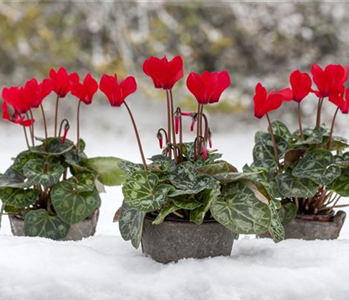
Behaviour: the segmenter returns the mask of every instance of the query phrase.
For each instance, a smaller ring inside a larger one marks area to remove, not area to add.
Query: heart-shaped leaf
[[[297,206],[294,204],[289,202],[281,207],[278,211],[278,215],[284,227],[285,226],[292,222],[296,216],[297,214]]]
[[[120,168],[119,164],[122,160],[118,158],[114,157],[93,157],[95,158],[85,159],[83,164],[97,173],[97,179],[102,183],[107,186],[116,186],[120,185],[124,183],[126,179],[125,173]]]
[[[271,122],[273,131],[274,134],[281,137],[287,141],[288,140],[291,138],[291,133],[286,125],[282,122],[278,120],[275,120]],[[270,127],[268,125],[268,132]]]
[[[0,197],[2,201],[5,205],[17,208],[25,208],[30,206],[34,204],[38,200],[39,192],[36,190],[32,189],[28,189],[24,190],[25,189],[6,187],[8,188],[4,188],[0,189]]]
[[[199,176],[191,182],[187,182],[185,189],[182,183],[181,185],[182,189],[177,189],[173,191],[168,195],[171,197],[176,197],[182,195],[194,195],[199,193],[204,190],[208,189],[212,189],[216,183],[216,182],[213,178],[213,177],[206,175],[201,175],[203,176]]]
[[[296,177],[304,178],[308,178],[320,185],[327,185],[334,181],[341,173],[340,168],[334,164],[334,158],[331,152],[321,149],[316,149],[308,152],[297,164],[293,170],[292,175]]]
[[[30,186],[31,186],[31,184],[27,182],[25,182],[25,178],[23,174],[20,172],[16,170],[11,166],[9,169],[7,169],[5,173],[1,176],[0,181],[0,188],[4,187],[21,188],[26,188]]]
[[[127,241],[131,240],[133,246],[138,250],[141,241],[143,229],[143,225],[145,213],[127,205],[124,201],[120,209],[119,223],[119,228],[122,238]]]
[[[297,197],[304,198],[309,198],[314,196],[318,190],[319,187],[318,184],[307,178],[298,178],[293,176],[289,173],[285,173],[283,174],[279,174],[276,178],[278,185],[280,191],[283,196],[287,198]]]
[[[257,132],[255,138],[256,142],[253,149],[253,153],[254,165],[257,167],[261,167],[272,168],[276,167],[275,155],[274,150],[272,139],[270,134],[262,132]],[[286,140],[279,136],[275,135],[275,139],[277,146],[279,157],[282,158],[284,154],[289,148],[289,144]]]
[[[100,206],[100,198],[98,192],[95,190],[86,192],[84,191],[79,191],[74,183],[68,180],[57,183],[57,184],[52,187],[51,196],[52,204],[57,214],[61,220],[70,225],[78,223],[84,220],[93,213],[94,210]]]
[[[152,224],[157,225],[161,224],[165,219],[167,216],[176,211],[182,209],[178,207],[172,202],[170,203],[166,203],[161,209],[155,220],[154,220]]]
[[[198,225],[201,225],[203,221],[207,211],[210,209],[212,203],[220,194],[220,185],[217,183],[215,183],[212,189],[205,189],[205,190],[196,195],[196,200],[197,199],[199,203],[202,203],[202,205],[195,209],[191,210],[190,215],[190,220]]]
[[[178,208],[188,210],[192,210],[197,208],[203,205],[204,204],[200,202],[193,196],[186,197],[186,195],[182,196],[173,198],[173,202]]]
[[[224,187],[222,195],[214,200],[211,205],[211,212],[216,221],[217,221],[233,232],[240,234],[261,234],[265,232],[270,228],[271,220],[271,212],[267,204],[264,203],[259,200],[251,189],[246,185],[240,182],[233,182]]]
[[[16,157],[12,167],[15,170],[20,173],[23,173],[23,168],[26,163],[30,160],[35,159],[39,159],[40,157],[39,155],[28,150],[22,152]]]
[[[24,226],[25,235],[33,237],[43,237],[52,239],[57,240],[61,239],[67,236],[68,232],[69,232],[70,226],[62,221],[58,216],[50,216],[45,209],[39,209],[37,210],[33,210],[27,213],[25,217]]]
[[[341,174],[338,178],[333,181],[327,188],[335,192],[341,196],[344,197],[349,197],[349,170],[347,169],[342,169]]]
[[[204,166],[203,166],[197,169],[200,174],[209,175],[213,176],[214,175],[224,173],[235,173],[239,171],[233,166],[227,162],[225,161],[218,161]]]
[[[299,139],[296,143],[296,145],[312,145],[321,144],[323,140],[324,133],[324,129],[323,128],[319,128],[309,129],[309,128],[306,130],[304,130],[304,135],[307,137],[303,140]],[[299,130],[298,133],[299,135]]]
[[[43,159],[32,159],[25,164],[23,168],[24,175],[27,177],[29,182],[34,185],[37,184],[45,186],[51,186],[58,182],[64,171],[63,165],[57,164],[46,164]]]
[[[143,171],[144,169],[143,165],[141,164],[137,164],[127,161],[123,160],[118,163],[118,167],[127,175],[126,177],[130,176],[135,172],[139,171]]]
[[[47,141],[47,146],[45,149],[45,141],[42,145],[31,147],[30,150],[31,152],[47,156],[59,156],[69,151],[74,147],[74,143],[66,138],[64,145],[62,142],[62,138],[48,138]]]
[[[74,185],[74,189],[80,192],[85,192],[87,191],[91,192],[92,191],[96,188],[95,179],[94,175],[90,173],[78,173],[73,177],[69,179]]]
[[[271,225],[269,231],[275,243],[282,242],[285,238],[285,234],[284,227],[279,216],[278,212],[278,208],[280,204],[280,202],[276,200],[271,200],[269,206],[271,213]]]
[[[159,180],[158,176],[149,172],[145,171],[138,171],[133,173],[131,177],[128,178],[123,186],[122,191],[124,196],[124,200],[126,204],[141,211],[146,212],[151,212],[160,208],[167,200],[168,194],[173,188],[171,185],[165,184],[159,184]]]

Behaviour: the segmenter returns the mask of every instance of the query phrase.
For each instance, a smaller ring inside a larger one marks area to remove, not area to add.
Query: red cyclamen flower
[[[3,113],[2,118],[11,122],[17,124],[27,127],[32,125],[35,121],[36,120],[30,119],[25,120],[25,116],[21,116],[19,113],[15,112],[14,113],[12,117],[11,117],[9,112],[8,109],[7,103],[5,100],[2,105],[2,107]]]
[[[33,78],[27,82],[24,88],[24,92],[25,96],[30,104],[31,108],[38,108],[44,99],[45,98],[52,92],[52,83],[50,79],[45,79],[39,84],[37,80]]]
[[[118,84],[117,75],[111,76],[105,74],[102,77],[100,83],[100,89],[107,97],[111,105],[115,107],[119,107],[123,104],[126,97],[135,92],[137,88],[137,84],[135,78],[132,76],[127,77]]]
[[[212,72],[204,71],[201,76],[195,72],[190,73],[187,79],[187,86],[190,91],[196,98],[199,104],[206,105],[204,104],[209,104],[218,102],[220,97],[224,90],[228,88],[230,84],[230,79],[229,75],[227,71],[216,72]]]
[[[79,82],[79,77],[77,73],[68,74],[65,68],[61,67],[57,72],[53,69],[50,70],[50,76],[52,83],[52,88],[55,93],[61,98],[64,98],[71,90],[72,85],[77,82]]]
[[[30,109],[31,105],[30,100],[26,95],[23,87],[18,87],[14,86],[14,87],[7,88],[7,87],[3,88],[2,93],[2,97],[6,103],[7,103],[13,108],[16,113],[20,114],[25,113]]]
[[[263,87],[261,83],[257,83],[255,90],[254,103],[254,113],[255,117],[260,118],[264,117],[263,116],[271,111],[276,109],[280,107],[282,103],[284,96],[278,93],[275,93],[275,89],[274,89],[268,94],[267,95],[267,90]]]
[[[171,61],[167,60],[166,56],[161,59],[152,56],[148,59],[144,61],[143,65],[143,69],[144,73],[152,79],[154,84],[155,88],[161,88],[167,90],[172,89],[175,83],[183,77],[183,62],[181,57],[179,56],[174,57]]]
[[[289,100],[293,100],[299,103],[300,102],[310,93],[312,84],[312,81],[310,77],[307,73],[302,73],[300,70],[296,70],[292,72],[290,76],[290,80],[291,88],[287,88],[279,91],[279,94],[281,94],[284,96],[284,100],[289,101]]]
[[[348,77],[348,66],[344,67],[340,65],[335,65],[331,64],[327,66],[324,70],[315,63],[314,63],[311,69],[311,72],[313,76],[313,80],[317,87],[319,91],[312,91],[320,98],[324,98],[329,96],[333,92],[335,93],[342,89]]]
[[[73,83],[72,86],[71,91],[72,95],[76,96],[77,98],[83,102],[88,105],[92,103],[92,100],[94,95],[97,91],[98,89],[98,85],[97,81],[93,78],[92,77],[90,73],[88,73],[85,78],[83,82],[84,83],[77,82]]]
[[[344,87],[340,92],[336,93],[332,92],[330,95],[329,100],[333,103],[340,109],[343,114],[348,114],[349,110],[349,87],[345,92],[345,100],[344,97]]]

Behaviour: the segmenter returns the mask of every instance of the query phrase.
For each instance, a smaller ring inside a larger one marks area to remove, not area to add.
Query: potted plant
[[[0,216],[5,213],[9,216],[12,233],[17,236],[36,236],[49,238],[57,240],[78,240],[93,235],[96,229],[101,202],[99,192],[103,190],[103,185],[117,185],[118,176],[114,174],[119,170],[116,165],[119,160],[105,157],[87,158],[85,151],[85,143],[80,137],[80,126],[79,122],[81,104],[91,104],[94,95],[98,89],[97,81],[88,74],[81,84],[77,73],[69,74],[63,67],[57,71],[51,70],[50,77],[39,83],[35,78],[28,81],[24,87],[15,86],[3,89],[2,94],[4,101],[2,105],[3,113],[3,119],[22,126],[27,149],[17,155],[13,163],[0,178],[0,196],[2,204]],[[66,118],[59,122],[59,102],[70,93],[78,99],[77,108],[77,124],[76,143],[66,138],[71,124]],[[49,136],[49,130],[42,101],[53,91],[57,95],[56,99],[53,136]],[[39,125],[35,122],[33,110],[39,108],[42,115],[44,137],[40,137]]]
[[[267,132],[257,132],[255,136],[255,145],[253,151],[253,165],[244,167],[244,172],[259,172],[254,179],[264,186],[267,194],[273,199],[277,199],[279,214],[288,216],[285,223],[285,238],[316,239],[334,239],[338,237],[346,216],[345,212],[338,210],[336,214],[334,209],[348,206],[349,204],[339,204],[340,198],[349,196],[349,152],[345,152],[349,146],[343,137],[334,136],[334,129],[335,121],[339,111],[346,115],[349,110],[349,89],[345,90],[345,84],[347,80],[348,67],[343,67],[339,65],[329,65],[323,70],[315,63],[311,69],[314,84],[318,88],[313,91],[311,76],[296,69],[290,76],[291,87],[276,92],[272,90],[269,94],[260,83],[257,84],[254,99],[254,111],[257,118],[266,117],[268,122]],[[299,128],[292,133],[285,124],[278,120],[271,121],[268,113],[280,107],[283,101],[293,101],[297,103]],[[315,94],[319,99],[316,113],[315,126],[303,128],[301,110],[301,103],[310,94]],[[334,104],[336,108],[330,128],[321,123],[322,108],[327,99]]]
[[[200,258],[223,255],[230,255],[234,239],[240,234],[260,234],[270,229],[276,242],[283,239],[283,227],[273,204],[259,191],[260,185],[249,179],[256,172],[239,173],[235,167],[221,159],[222,155],[212,148],[211,132],[207,116],[204,112],[204,106],[218,102],[222,93],[230,84],[229,74],[225,71],[211,73],[205,70],[201,75],[191,72],[187,79],[187,86],[198,102],[198,110],[194,112],[182,112],[180,108],[174,109],[174,105],[172,89],[177,81],[183,77],[183,60],[178,56],[171,61],[151,57],[144,62],[143,69],[146,75],[152,78],[155,88],[165,90],[167,99],[167,126],[158,130],[157,135],[162,153],[151,157],[148,164],[145,159],[136,124],[124,96],[136,90],[135,80],[131,76],[118,84],[116,77],[107,76],[102,79],[100,88],[106,94],[112,105],[117,106],[124,104],[130,115],[135,130],[143,164],[126,161],[119,162],[120,168],[126,173],[126,179],[122,188],[124,199],[121,209],[116,212],[115,221],[119,220],[119,226],[122,237],[126,240],[130,240],[136,249],[141,243],[143,252],[159,262],[166,263],[189,257]],[[183,117],[191,118],[191,130],[195,132],[193,142],[183,142]]]

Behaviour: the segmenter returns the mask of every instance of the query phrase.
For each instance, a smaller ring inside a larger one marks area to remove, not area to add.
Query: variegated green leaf
[[[328,185],[340,176],[341,172],[339,167],[334,164],[334,158],[331,152],[321,149],[316,149],[308,152],[297,164],[293,170],[292,175],[296,177],[304,178],[308,178],[320,185]]]
[[[57,164],[48,164],[45,166],[46,162],[42,159],[32,159],[25,164],[23,168],[24,175],[27,177],[29,182],[34,185],[37,184],[45,186],[51,186],[58,182],[64,171],[63,165]]]
[[[31,147],[30,150],[31,152],[47,156],[58,156],[70,151],[74,147],[74,143],[66,138],[64,145],[62,142],[62,138],[48,138],[47,141],[47,148],[45,148],[45,144],[43,141],[43,144],[38,146]]]
[[[28,182],[24,182],[25,178],[23,174],[20,172],[16,170],[11,166],[9,169],[7,169],[5,173],[1,176],[0,181],[0,188],[4,187],[21,188],[26,188],[31,186],[32,185]]]
[[[73,177],[69,179],[74,185],[74,190],[76,190],[80,192],[90,192],[94,190],[96,188],[95,179],[94,175],[90,173],[78,173]]]
[[[142,164],[138,164],[123,160],[119,162],[118,161],[118,166],[127,176],[127,177],[132,175],[134,172],[139,171],[145,170]]]
[[[38,200],[39,192],[36,190],[32,189],[28,189],[24,190],[25,189],[6,187],[8,188],[4,188],[0,189],[0,197],[2,201],[5,205],[17,208],[25,208],[30,206],[34,204]]]
[[[40,209],[38,210],[33,210],[27,213],[25,217],[24,226],[25,235],[33,237],[43,237],[52,239],[57,240],[61,239],[67,236],[68,232],[69,232],[70,226],[62,221],[58,216],[50,216],[45,209]]]
[[[202,203],[202,205],[190,211],[190,220],[198,225],[201,225],[203,221],[207,211],[210,209],[212,203],[220,194],[220,185],[217,183],[215,183],[212,189],[207,189],[196,195],[198,202]]]
[[[223,184],[230,183],[228,182],[233,182],[241,180],[246,179],[252,180],[256,174],[257,173],[243,173],[229,172],[227,173],[222,173],[214,175],[214,177],[215,179]]]
[[[41,157],[39,155],[28,150],[21,152],[15,159],[12,168],[15,170],[20,173],[23,173],[23,168],[26,163],[30,160],[37,159]]]
[[[343,197],[349,197],[349,170],[347,169],[342,169],[341,171],[341,175],[331,183],[328,187],[328,189],[333,191]]]
[[[200,174],[209,175],[213,176],[214,175],[224,173],[235,173],[239,171],[233,166],[227,162],[225,161],[217,161],[217,162],[203,166],[197,169]]]
[[[100,206],[100,198],[98,193],[96,190],[90,191],[79,191],[74,183],[68,180],[60,182],[53,186],[51,192],[51,196],[52,204],[57,214],[61,220],[70,225],[78,223],[84,220],[93,213],[94,210]]]
[[[271,122],[272,124],[273,133],[276,135],[281,137],[287,141],[288,140],[291,138],[291,133],[286,125],[282,122],[278,120],[275,120]],[[268,130],[269,132],[269,128],[268,126]]]
[[[296,145],[312,145],[321,144],[323,140],[324,133],[324,129],[320,127],[321,128],[317,128],[304,130],[305,139],[303,140],[299,139],[296,143]]]
[[[278,210],[278,214],[283,226],[285,226],[292,222],[295,217],[296,217],[297,213],[297,206],[294,204],[289,202],[285,205],[284,205]]]
[[[265,232],[270,228],[271,220],[271,212],[267,204],[264,203],[259,200],[251,189],[246,185],[240,182],[233,182],[224,187],[222,195],[214,200],[211,205],[211,212],[216,221],[217,221],[232,231],[239,234],[261,234]]]
[[[253,150],[253,157],[255,166],[260,167],[272,168],[276,166],[275,156],[273,144],[270,133],[267,133],[260,132],[255,135],[256,143]],[[279,136],[275,136],[279,157],[282,158],[284,154],[289,148],[289,144],[286,140]]]
[[[184,196],[177,197],[173,199],[173,202],[178,208],[188,210],[192,210],[197,208],[203,205],[203,203],[199,202],[193,195],[188,198]]]
[[[152,224],[157,225],[161,224],[165,219],[167,216],[176,211],[182,209],[178,207],[172,202],[170,203],[166,203],[161,209],[155,220],[154,220]]]
[[[270,233],[275,243],[282,242],[285,238],[285,233],[283,225],[279,216],[278,211],[279,201],[275,200],[271,200],[269,206],[271,213],[271,226],[269,230]]]
[[[127,241],[130,240],[132,244],[137,250],[141,241],[143,229],[143,225],[145,213],[127,205],[124,201],[120,210],[119,223],[119,228],[122,238]]]
[[[171,197],[176,197],[182,195],[193,195],[197,194],[206,189],[211,189],[215,186],[216,182],[213,177],[206,175],[201,175],[203,176],[199,176],[191,182],[187,181],[185,185],[181,183],[181,189],[177,189],[173,191],[168,195]]]
[[[276,178],[278,185],[278,187],[283,197],[290,198],[294,197],[307,198],[314,196],[318,190],[319,185],[307,178],[298,178],[293,176],[289,173],[285,173],[283,174],[279,174]]]
[[[128,178],[123,186],[122,191],[124,196],[124,200],[126,204],[139,210],[145,212],[151,212],[158,209],[166,202],[167,202],[168,194],[173,188],[171,185],[165,184],[159,184],[159,180],[158,176],[149,172],[145,171],[137,171],[132,174],[132,176]]]

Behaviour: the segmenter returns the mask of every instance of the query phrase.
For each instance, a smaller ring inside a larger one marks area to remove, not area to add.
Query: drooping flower
[[[10,114],[8,108],[7,102],[5,100],[2,105],[2,107],[3,113],[2,118],[11,122],[17,124],[27,127],[32,125],[32,124],[36,121],[32,119],[25,119],[26,116],[22,116],[17,112],[15,111],[12,116]]]
[[[212,72],[204,71],[201,76],[199,74],[192,72],[189,75],[187,79],[187,86],[190,92],[194,95],[198,102],[198,103],[203,105],[215,103],[219,101],[220,97],[224,90],[228,88],[230,84],[230,79],[229,75],[227,71],[216,72]]]
[[[335,65],[331,64],[326,66],[324,70],[319,66],[315,62],[311,68],[311,72],[313,76],[313,80],[317,87],[319,91],[313,91],[319,98],[323,98],[328,97],[331,93],[335,93],[339,91],[344,85],[347,80],[348,76],[348,72],[349,66],[344,67],[340,65]]]
[[[8,103],[14,110],[17,114],[20,114],[25,113],[30,109],[31,105],[30,101],[28,97],[26,97],[25,92],[23,87],[21,87],[13,86],[13,87],[6,88],[8,87],[3,88],[2,93],[2,97],[6,103]]]
[[[79,77],[77,73],[74,73],[68,74],[65,68],[61,67],[57,72],[53,69],[50,70],[50,78],[52,82],[52,88],[55,93],[61,98],[64,98],[71,90],[72,85],[77,82],[79,82]]]
[[[296,70],[292,72],[290,76],[290,80],[291,88],[287,88],[279,91],[279,94],[281,94],[284,96],[284,100],[288,101],[292,100],[298,102],[298,103],[302,101],[311,91],[312,81],[310,77],[307,73],[303,73],[299,70]]]
[[[348,114],[349,112],[349,88],[345,91],[344,87],[342,90],[337,93],[333,92],[330,95],[329,100],[333,103],[340,109],[343,114]]]
[[[261,83],[257,83],[255,90],[254,103],[254,113],[255,117],[260,118],[264,117],[263,116],[271,111],[275,110],[280,107],[284,98],[284,96],[278,93],[275,93],[275,89],[274,89],[268,93],[267,94],[267,90],[263,87]]]
[[[154,84],[155,88],[159,88],[167,90],[172,89],[176,82],[183,77],[183,62],[180,56],[175,57],[171,60],[169,62],[166,56],[161,59],[152,56],[144,61],[143,65],[143,69],[144,73],[152,79]]]
[[[92,103],[93,95],[97,92],[98,88],[98,84],[96,80],[92,77],[90,73],[88,73],[85,78],[83,82],[84,83],[76,82],[72,84],[71,93],[86,104],[88,105]]]
[[[27,82],[24,88],[24,93],[26,98],[27,98],[31,108],[38,108],[42,102],[52,91],[52,83],[50,79],[45,79],[39,84],[37,80],[33,78]]]
[[[100,90],[105,94],[109,101],[111,105],[115,107],[119,107],[123,104],[126,97],[135,92],[137,88],[137,84],[135,78],[132,76],[130,76],[121,81],[119,85],[117,75],[111,76],[105,74],[102,77],[100,83]]]

